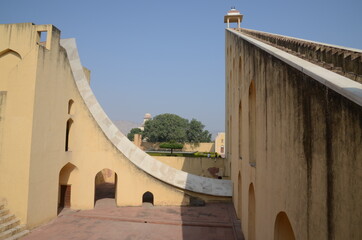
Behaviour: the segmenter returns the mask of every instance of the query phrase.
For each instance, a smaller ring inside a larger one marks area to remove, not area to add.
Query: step
[[[7,214],[7,215],[0,217],[0,224],[2,224],[6,222],[8,222],[16,217],[15,216],[14,214]]]
[[[15,227],[7,230],[1,233],[0,234],[0,240],[4,240],[8,238],[14,236],[12,235],[16,235],[16,234],[25,230],[25,225],[19,225]]]
[[[0,217],[7,215],[9,212],[9,210],[7,209],[1,209],[0,212]]]
[[[23,237],[29,233],[29,230],[24,230],[14,235],[9,238],[5,239],[8,240],[15,240],[19,239]]]
[[[20,221],[18,219],[14,219],[10,221],[2,224],[0,224],[0,233],[1,233],[14,227],[20,224],[19,223]]]

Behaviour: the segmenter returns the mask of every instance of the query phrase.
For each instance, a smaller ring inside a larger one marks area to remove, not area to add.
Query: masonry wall
[[[0,25],[0,89],[1,93],[0,148],[0,200],[4,200],[11,212],[15,214],[25,222],[27,218],[28,203],[28,189],[27,185],[29,177],[30,151],[32,129],[33,119],[34,95],[36,72],[36,63],[38,51],[37,38],[37,30],[30,24],[19,24],[17,25]]]
[[[230,32],[226,30],[226,103],[227,157],[231,164],[231,177],[234,183],[233,201],[242,223],[242,229],[247,239],[279,239],[275,232],[279,221],[275,221],[279,213],[285,213],[293,230],[296,239],[358,239],[362,237],[362,208],[360,204],[362,200],[362,147],[362,107],[344,97],[271,55],[263,51]]]

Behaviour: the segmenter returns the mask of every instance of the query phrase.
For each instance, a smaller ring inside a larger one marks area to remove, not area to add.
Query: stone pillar
[[[142,141],[142,135],[138,134],[134,134],[134,141],[133,141],[136,146],[142,149],[141,147]]]

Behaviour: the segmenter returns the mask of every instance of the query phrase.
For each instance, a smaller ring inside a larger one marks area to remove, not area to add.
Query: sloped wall
[[[243,232],[247,238],[252,236],[250,225],[253,225],[250,213],[254,204],[250,202],[249,189],[251,185],[255,190],[255,239],[272,239],[274,235],[274,226],[278,213],[283,212],[288,217],[296,239],[358,239],[362,237],[362,208],[360,204],[362,197],[361,185],[362,180],[362,108],[360,104],[347,98],[348,94],[362,93],[360,84],[350,82],[345,78],[328,72],[324,69],[303,62],[271,48],[262,49],[257,42],[231,30],[226,30],[226,72],[227,108],[226,112],[228,157],[231,162],[231,177],[234,183],[234,204],[241,219]],[[255,131],[251,130],[252,111],[250,102],[252,90],[254,84],[256,97],[255,116]],[[250,140],[255,137],[255,164],[250,160]],[[338,88],[337,84],[357,86],[349,92],[348,88]],[[332,76],[334,88],[328,87],[332,85],[324,75]],[[317,75],[308,73],[311,67],[318,70]]]

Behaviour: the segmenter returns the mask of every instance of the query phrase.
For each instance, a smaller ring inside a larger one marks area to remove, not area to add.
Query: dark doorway
[[[117,174],[113,171],[109,169],[104,169],[97,173],[95,177],[95,188],[94,205],[98,207],[115,206],[116,206],[116,200],[117,192],[116,194],[117,184]]]
[[[71,185],[61,185],[60,188],[60,196],[59,209],[60,211],[65,208],[70,208],[71,204]]]
[[[150,204],[154,205],[154,197],[152,193],[148,191],[144,193],[142,199],[142,203],[152,203]]]

